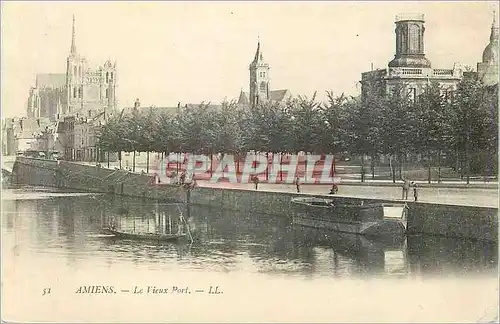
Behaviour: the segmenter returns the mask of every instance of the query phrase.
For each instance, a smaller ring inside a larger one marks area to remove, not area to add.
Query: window
[[[402,52],[405,53],[408,51],[407,46],[407,37],[408,35],[406,27],[401,30],[401,44]]]
[[[77,75],[77,68],[78,67],[74,66],[74,72],[75,78]]]
[[[105,90],[105,98],[108,98],[109,89],[107,87]]]
[[[91,110],[89,110],[88,113],[88,117],[91,117]]]
[[[77,98],[77,89],[78,88],[74,87],[73,92],[73,98]]]
[[[83,98],[83,87],[82,85],[79,89],[79,98]]]
[[[106,83],[109,83],[109,72],[106,72]]]
[[[113,72],[111,72],[110,75],[110,80],[112,83],[113,79]]]
[[[79,75],[81,78],[82,74],[82,68],[80,65],[79,70]]]
[[[260,91],[266,91],[267,86],[265,82],[261,82],[260,87]]]
[[[409,26],[409,39],[410,45],[409,43],[411,53],[418,53],[420,50],[419,46],[420,42],[420,29],[418,25],[414,24],[413,24]]]

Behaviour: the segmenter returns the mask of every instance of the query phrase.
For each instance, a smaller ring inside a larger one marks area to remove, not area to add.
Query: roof
[[[36,87],[39,88],[59,88],[65,86],[66,82],[66,75],[63,73],[46,73],[42,74],[37,74],[36,79]]]
[[[241,91],[240,94],[239,98],[237,102],[239,104],[248,105],[249,103],[249,96],[247,92]]]
[[[280,102],[286,99],[286,95],[290,93],[289,92],[288,89],[285,89],[281,90],[276,90],[270,91],[270,100]]]
[[[155,107],[157,106],[151,107],[139,107],[138,110],[140,112],[148,112],[150,109],[153,113],[158,115],[163,114],[173,114],[173,115],[177,114],[178,108],[177,106],[173,107]],[[123,110],[123,115],[133,114],[132,113],[135,108],[133,107],[125,107]]]
[[[290,91],[287,89],[283,89],[281,90],[274,90],[270,91],[269,96],[270,94],[270,100],[273,102],[282,102],[288,98],[286,97],[290,95]],[[248,92],[241,91],[240,94],[237,104],[244,105],[249,105],[249,96]]]

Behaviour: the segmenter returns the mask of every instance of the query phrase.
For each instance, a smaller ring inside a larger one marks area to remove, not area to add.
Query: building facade
[[[291,98],[291,94],[288,89],[278,90],[271,90],[270,85],[270,66],[264,59],[259,40],[256,52],[254,58],[249,67],[249,92],[244,92],[242,89],[238,98],[237,104],[245,107],[253,107],[264,102],[284,102],[290,98]]]
[[[437,81],[443,89],[443,92],[453,92],[463,75],[463,69],[458,63],[449,69],[435,69],[425,55],[424,44],[425,24],[424,15],[420,14],[406,14],[396,16],[395,27],[396,40],[395,55],[393,59],[388,63],[388,67],[384,69],[379,69],[362,73],[361,79],[362,91],[362,98],[375,89],[383,94],[391,93],[394,88],[398,86],[403,86],[409,97],[414,100],[422,93],[427,85],[433,81]]]
[[[92,117],[104,111],[110,114],[116,110],[116,89],[117,85],[116,62],[112,63],[109,60],[96,68],[92,68],[85,58],[77,51],[76,42],[75,19],[73,15],[72,35],[70,52],[66,60],[66,73],[37,74],[35,86],[30,89],[28,100],[27,112],[29,117],[45,117],[55,121],[73,115]]]

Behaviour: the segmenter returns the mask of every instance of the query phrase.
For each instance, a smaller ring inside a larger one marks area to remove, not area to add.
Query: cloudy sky
[[[108,59],[117,60],[119,85],[117,92],[120,107],[131,106],[136,98],[140,98],[142,106],[174,106],[179,102],[219,101],[237,97],[241,89],[248,91],[248,66],[254,55],[259,34],[265,60],[271,65],[271,89],[289,89],[295,95],[311,95],[316,91],[322,100],[327,89],[337,93],[358,94],[360,74],[371,67],[382,68],[393,58],[395,45],[394,16],[400,13],[424,13],[426,21],[425,50],[434,68],[451,68],[456,61],[475,68],[488,41],[494,10],[498,11],[494,2],[275,2],[46,2],[2,2],[2,116],[24,115],[29,88],[34,82],[36,73],[65,72],[65,61],[70,49],[72,14],[76,16],[77,51],[96,65]]]

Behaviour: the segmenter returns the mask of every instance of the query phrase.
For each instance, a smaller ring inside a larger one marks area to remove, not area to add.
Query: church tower
[[[396,17],[396,26],[395,30],[396,38],[396,53],[394,59],[387,65],[390,67],[426,68],[431,68],[431,62],[425,57],[424,46],[424,34],[425,30],[424,23],[424,14],[401,14]]]
[[[67,111],[62,112],[65,114],[69,114],[83,106],[84,94],[84,87],[85,59],[80,56],[77,51],[76,44],[75,19],[73,14],[72,35],[71,46],[69,56],[67,57],[66,78]]]
[[[254,59],[249,68],[250,72],[250,87],[249,100],[252,107],[257,106],[260,102],[264,102],[270,99],[269,80],[269,65],[264,61],[262,52],[260,46],[260,41],[259,39],[257,48]]]

